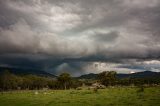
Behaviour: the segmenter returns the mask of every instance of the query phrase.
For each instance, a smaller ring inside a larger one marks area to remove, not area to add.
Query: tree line
[[[66,73],[63,73],[56,78],[57,79],[49,77],[45,77],[33,75],[28,75],[20,76],[13,74],[8,71],[5,71],[0,74],[0,89],[1,91],[14,90],[35,90],[35,89],[37,90],[46,88],[49,89],[64,89],[75,88],[79,86],[81,86],[81,82],[75,79],[71,78],[70,74]]]
[[[130,85],[134,86],[132,85],[136,86],[140,86],[144,85],[149,86],[160,85],[160,78],[156,77],[152,77],[140,78],[131,78],[133,77],[129,78],[131,77],[125,78],[117,78],[116,75],[117,73],[114,71],[105,71],[98,74],[98,81],[100,81],[100,83],[106,86],[116,86],[114,85],[119,86],[132,86]]]
[[[75,78],[71,77],[70,74],[66,73],[63,73],[61,74],[56,78],[45,77],[33,75],[25,75],[21,76],[13,74],[8,71],[5,71],[0,74],[0,91],[15,90],[37,90],[46,88],[47,89],[68,89],[72,88],[76,89],[76,88],[81,86],[84,84],[90,86],[95,82],[98,82],[106,86],[117,86],[115,85],[124,86],[129,86],[134,84],[135,86],[141,85],[148,84],[146,85],[160,84],[160,78],[132,78],[118,79],[116,76],[116,72],[112,71],[105,71],[101,73],[99,73],[97,78],[94,80],[82,80]]]

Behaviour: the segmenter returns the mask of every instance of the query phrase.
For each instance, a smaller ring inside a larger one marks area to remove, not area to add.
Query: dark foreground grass
[[[159,87],[151,87],[149,88],[145,88],[144,91],[140,92],[138,92],[138,88],[109,88],[101,90],[100,91],[99,89],[97,93],[95,93],[91,90],[57,90],[41,91],[37,91],[40,93],[36,94],[35,95],[35,91],[18,91],[2,93],[0,95],[0,106],[160,106],[160,91]]]

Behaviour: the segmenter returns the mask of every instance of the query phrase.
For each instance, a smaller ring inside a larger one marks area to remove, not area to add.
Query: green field
[[[38,94],[35,94],[36,91],[21,91],[5,92],[0,94],[0,106],[160,106],[160,88],[158,87],[151,87],[149,88],[145,88],[143,92],[137,92],[139,88],[109,88],[100,90],[99,89],[97,93],[95,93],[91,90],[58,90],[38,91]]]

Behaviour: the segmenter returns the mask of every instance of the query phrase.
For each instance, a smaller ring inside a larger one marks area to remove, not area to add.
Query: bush
[[[96,86],[94,89],[93,87],[93,92],[96,93],[98,92],[98,88]]]
[[[82,87],[77,87],[76,90],[82,90]]]
[[[138,92],[144,92],[144,87],[142,86],[140,86],[137,91]]]

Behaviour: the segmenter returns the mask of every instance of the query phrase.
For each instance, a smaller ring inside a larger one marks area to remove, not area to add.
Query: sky
[[[36,69],[43,70],[57,75],[63,72],[67,72],[75,76],[88,73],[98,73],[104,71],[110,71],[114,70],[118,73],[125,73],[147,71],[151,71],[160,72],[160,4],[160,0],[0,0],[0,66],[21,68]]]

